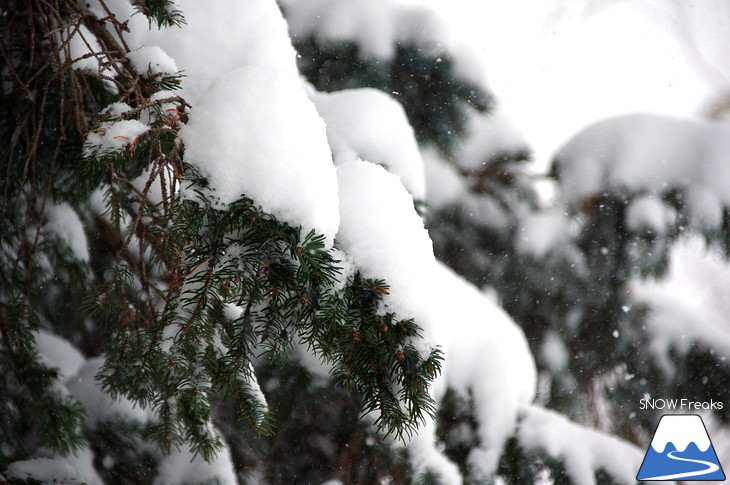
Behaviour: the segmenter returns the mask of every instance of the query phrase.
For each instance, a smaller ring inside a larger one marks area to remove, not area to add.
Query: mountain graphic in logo
[[[726,477],[719,462],[701,417],[697,415],[665,415],[661,419],[637,476],[637,480],[667,481],[684,480],[713,481],[724,481]]]

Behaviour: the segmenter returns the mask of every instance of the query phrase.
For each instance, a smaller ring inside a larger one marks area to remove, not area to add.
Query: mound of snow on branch
[[[566,200],[574,204],[587,197],[614,190],[661,195],[675,188],[686,191],[684,198],[691,225],[701,229],[710,229],[721,225],[723,207],[730,207],[730,165],[726,162],[730,151],[730,127],[726,124],[680,119],[650,114],[634,114],[605,119],[585,128],[560,149],[554,157]],[[650,222],[663,230],[665,215],[660,217],[642,218],[641,222]]]
[[[565,462],[566,471],[574,483],[584,485],[596,485],[595,470],[602,469],[623,483],[635,483],[635,477],[643,458],[643,451],[631,444],[608,434],[574,423],[561,414],[532,405],[525,412],[520,423],[517,435],[520,445],[527,450],[542,450],[554,457],[558,457]]]
[[[514,432],[519,412],[530,404],[534,396],[536,374],[533,360],[523,333],[499,307],[473,286],[434,259],[430,238],[413,206],[413,200],[395,175],[372,163],[357,161],[339,167],[341,225],[337,237],[342,249],[361,270],[366,277],[384,277],[390,285],[390,294],[385,297],[385,305],[401,317],[413,317],[424,330],[426,343],[436,342],[443,348],[445,360],[442,377],[435,382],[432,391],[438,401],[449,386],[465,394],[471,389],[474,396],[476,417],[479,421],[480,448],[473,451],[469,459],[471,465],[486,476],[495,472],[504,441]],[[413,440],[411,450],[415,465],[436,467],[447,483],[459,483],[449,463],[437,460],[432,424],[428,424]]]
[[[311,96],[320,114],[326,122],[328,138],[336,165],[360,159],[379,164],[400,177],[403,184],[416,199],[425,198],[425,180],[423,163],[413,131],[402,106],[397,101],[381,91],[371,88],[340,90],[331,94],[317,93]]]
[[[278,70],[255,67],[246,67],[221,76],[201,98],[191,111],[189,123],[180,130],[180,137],[185,143],[185,160],[197,167],[210,183],[221,203],[230,204],[243,195],[251,198],[266,211],[295,226],[302,225],[305,233],[313,229],[327,237],[331,243],[339,223],[336,174],[327,140],[325,125],[298,80]]]
[[[357,44],[364,57],[389,60],[394,56],[396,46],[412,44],[435,57],[446,54],[452,58],[458,75],[466,80],[480,85],[484,84],[485,78],[481,63],[474,50],[458,39],[450,27],[431,7],[424,5],[408,5],[394,0],[380,0],[376,2],[369,0],[282,0],[292,38],[299,39],[315,36],[322,40],[353,42]]]
[[[730,325],[727,318],[730,313],[730,264],[721,253],[707,245],[700,236],[681,238],[671,249],[668,273],[662,280],[634,280],[631,285],[631,297],[636,303],[646,305],[649,310],[646,320],[646,327],[651,337],[650,347],[665,372],[672,374],[675,369],[671,355],[671,349],[685,353],[695,344],[711,349],[720,355],[730,355]]]

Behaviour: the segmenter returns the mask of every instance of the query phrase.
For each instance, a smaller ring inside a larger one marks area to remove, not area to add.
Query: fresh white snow
[[[467,110],[468,120],[463,138],[459,139],[456,146],[454,160],[461,169],[469,171],[477,171],[485,166],[490,159],[506,154],[511,154],[530,151],[529,144],[522,133],[504,111],[498,107],[488,113],[480,113],[472,109]]]
[[[54,367],[58,370],[60,382],[64,383],[67,379],[76,374],[83,364],[85,360],[82,354],[70,343],[66,340],[56,335],[41,329],[34,332],[35,343],[41,356],[45,359]]]
[[[173,60],[176,67],[183,72],[182,94],[188,102],[194,105],[201,94],[221,75],[245,66],[256,66],[282,70],[294,79],[298,76],[295,60],[296,54],[288,37],[286,24],[279,8],[274,0],[210,0],[202,2],[197,0],[179,0],[178,7],[184,14],[187,23],[182,28],[174,27],[158,29],[154,26],[150,30],[147,18],[137,14],[128,0],[106,0],[106,4],[120,21],[126,21],[130,32],[127,38],[132,50],[154,46],[159,47],[152,59],[166,70],[172,66],[167,59]],[[105,16],[97,0],[90,0],[91,9],[101,18]]]
[[[302,225],[305,234],[314,229],[332,242],[338,223],[336,174],[327,140],[325,125],[298,80],[279,70],[252,66],[233,71],[219,77],[191,110],[189,123],[180,130],[180,137],[185,143],[185,160],[195,166],[206,176],[222,204],[230,204],[244,195],[251,198],[267,212],[294,226]]]
[[[89,262],[89,254],[88,243],[85,231],[84,226],[75,210],[68,203],[55,204],[48,202],[46,209],[46,222],[44,226],[45,230],[57,236],[71,251],[75,258],[81,261]]]
[[[374,2],[370,0],[281,0],[288,20],[290,33],[293,39],[303,39],[311,35],[325,41],[348,41],[357,43],[363,57],[388,60],[393,58],[397,45],[416,44],[424,53],[436,57],[447,53],[453,60],[456,71],[459,76],[478,85],[483,85],[485,80],[483,67],[474,50],[460,39],[449,25],[428,4],[393,0],[381,0]]]
[[[141,408],[122,396],[113,399],[109,394],[102,391],[100,382],[95,379],[104,361],[103,357],[95,357],[85,361],[76,374],[68,379],[65,384],[72,396],[81,403],[85,411],[87,425],[92,427],[101,421],[119,418],[136,421],[140,423],[146,423],[152,411]]]
[[[403,108],[397,101],[381,91],[370,88],[363,88],[338,91],[330,94],[318,93],[311,96],[319,113],[326,123],[328,140],[333,153],[334,160],[337,165],[358,159],[364,160],[382,165],[390,172],[399,176],[403,184],[416,199],[423,199],[425,195],[425,181],[423,164],[413,130],[409,123]]]
[[[65,457],[60,456],[35,458],[11,463],[4,472],[7,477],[22,480],[33,479],[45,483],[61,483],[71,485],[103,485],[103,481],[96,471],[93,464],[94,455],[89,448],[84,447]]]
[[[158,465],[156,478],[152,484],[157,485],[177,485],[191,483],[206,483],[213,482],[222,485],[237,485],[238,483],[229,449],[226,445],[209,464],[200,456],[195,456],[186,446],[181,449],[173,451],[170,455],[164,457]]]
[[[648,229],[658,234],[666,234],[676,221],[676,212],[674,208],[668,205],[654,195],[650,194],[644,194],[632,200],[627,208],[626,217],[626,226],[628,230],[636,232]],[[689,203],[692,207],[696,204]]]
[[[136,142],[137,138],[145,133],[149,130],[149,126],[135,119],[119,120],[104,122],[86,136],[86,142],[83,152],[85,157],[101,157],[107,154],[121,150],[128,147]]]
[[[722,206],[730,206],[730,167],[726,162],[727,153],[730,153],[730,126],[721,123],[681,119],[649,114],[634,114],[605,119],[585,128],[565,144],[556,154],[564,199],[570,203],[576,203],[582,199],[608,191],[621,189],[658,196],[673,188],[689,190],[686,200],[691,224],[701,229],[717,227],[721,221]],[[651,223],[661,228],[671,216],[654,204],[649,208],[644,198],[641,219],[636,216],[632,223]]]
[[[684,353],[688,351],[693,344],[713,350],[720,355],[730,355],[730,325],[727,318],[730,313],[730,262],[715,248],[709,247],[700,235],[681,238],[671,249],[668,273],[663,279],[634,280],[630,286],[630,297],[637,304],[647,305],[646,327],[651,339],[649,343],[650,349],[665,372],[673,374],[674,364],[669,351],[674,349]]]
[[[602,432],[574,423],[561,414],[536,406],[532,406],[526,409],[519,425],[517,435],[520,445],[529,450],[543,449],[550,455],[564,459],[567,472],[575,483],[583,485],[595,485],[595,470],[602,468],[612,476],[624,483],[635,483],[635,477],[643,458],[643,451],[634,445]]]
[[[177,73],[179,70],[174,60],[160,47],[155,44],[150,46],[143,46],[131,51],[128,56],[135,70],[142,76],[146,77],[149,71],[150,76],[155,76],[160,74],[164,74],[168,75]]]

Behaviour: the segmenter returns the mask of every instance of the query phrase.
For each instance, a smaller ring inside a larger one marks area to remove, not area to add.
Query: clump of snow
[[[650,348],[665,372],[670,374],[674,372],[673,360],[670,355],[671,348],[685,353],[693,345],[698,344],[713,350],[719,355],[730,355],[730,325],[727,318],[730,313],[730,263],[715,249],[707,246],[706,242],[699,236],[681,238],[670,250],[670,260],[668,272],[662,280],[633,280],[630,286],[632,300],[636,303],[647,305],[649,311],[646,320],[646,327],[650,337]]]
[[[249,387],[253,394],[253,399],[262,412],[266,412],[268,409],[268,404],[265,396],[260,386],[257,378],[254,372],[253,364],[248,360],[248,371],[247,375],[249,376],[248,383]],[[261,424],[260,420],[257,424]]]
[[[214,1],[180,0],[179,7],[187,19],[184,28],[170,28],[148,31],[146,23],[140,27],[135,36],[141,45],[157,44],[174,60],[176,65],[186,76],[182,81],[183,95],[189,103],[195,105],[198,98],[219,76],[245,66],[256,66],[277,69],[293,78],[297,77],[296,55],[288,35],[286,23],[275,1],[269,0],[218,0]]]
[[[99,372],[104,361],[103,357],[95,357],[87,360],[75,375],[66,381],[66,387],[71,393],[83,406],[87,417],[87,425],[94,427],[98,422],[118,418],[137,421],[143,423],[148,421],[149,412],[141,408],[122,396],[112,400],[110,395],[102,391],[100,383],[94,378]]]
[[[196,0],[178,0],[176,8],[183,13],[186,23],[182,28],[174,27],[157,28],[154,24],[150,27],[147,17],[138,13],[128,0],[105,0],[105,4],[118,20],[125,23],[129,31],[124,37],[133,52],[143,46],[158,46],[165,54],[165,58],[157,55],[152,58],[156,62],[164,60],[165,71],[172,66],[167,59],[172,60],[178,71],[183,71],[181,95],[193,106],[201,94],[221,75],[239,68],[252,65],[278,69],[286,72],[293,77],[297,77],[296,54],[288,35],[286,23],[276,2],[272,0],[212,0],[203,2]],[[89,9],[102,19],[108,15],[97,0],[89,0]],[[147,64],[143,64],[140,74],[146,72]]]
[[[456,147],[454,158],[455,162],[462,170],[469,171],[478,170],[494,158],[504,154],[525,153],[529,152],[529,146],[524,136],[506,115],[498,109],[487,113],[480,113],[475,110],[471,110],[463,137]]]
[[[334,160],[337,165],[359,159],[379,164],[400,177],[403,184],[416,199],[423,199],[425,195],[425,182],[423,164],[413,130],[409,123],[404,109],[397,101],[381,91],[369,88],[338,91],[331,94],[319,93],[311,96],[318,111],[326,122],[328,140],[333,153]]]
[[[183,125],[179,120],[178,104],[174,102],[165,102],[151,108],[140,111],[140,119],[143,123],[150,124],[158,120],[160,114],[165,117],[168,125],[174,125],[173,121],[176,121],[179,128]],[[176,91],[162,90],[156,92],[149,97],[149,102],[153,103],[178,96],[181,94]]]
[[[471,453],[468,460],[471,467],[486,476],[494,474],[505,440],[514,432],[518,413],[534,400],[536,381],[536,371],[534,361],[525,337],[522,331],[505,312],[475,287],[444,265],[439,263],[431,281],[433,290],[430,308],[433,313],[429,325],[434,328],[434,340],[444,348],[443,384],[465,393],[470,388],[475,404],[474,414],[480,424],[478,431],[480,446]],[[436,392],[443,392],[437,385]]]
[[[723,210],[728,204],[720,199],[720,195],[712,188],[701,185],[693,185],[687,191],[686,198],[689,220],[691,225],[701,230],[710,230],[718,227],[722,224],[723,218]]]
[[[40,355],[44,358],[54,367],[58,370],[59,376],[59,381],[64,382],[68,378],[76,374],[85,361],[83,355],[70,343],[66,340],[58,336],[44,330],[38,330],[34,332],[34,339]]]
[[[666,204],[653,195],[647,194],[638,197],[631,201],[627,209],[626,216],[626,227],[631,231],[637,232],[643,229],[648,229],[658,234],[665,234],[676,221],[676,211],[670,206]]]
[[[555,373],[566,370],[569,360],[569,352],[565,345],[564,341],[557,332],[551,330],[551,331],[546,332],[540,351],[542,359],[546,364],[549,370]]]
[[[173,74],[178,72],[177,66],[174,60],[160,47],[155,44],[150,46],[142,46],[129,52],[128,56],[134,68],[140,75],[145,76],[149,73],[153,76],[157,74]]]
[[[342,249],[367,278],[384,278],[390,286],[389,295],[384,295],[384,300],[391,311],[403,316],[423,317],[422,297],[429,294],[429,283],[435,263],[432,244],[422,221],[414,209],[413,198],[404,188],[398,176],[373,163],[362,161],[355,161],[338,166],[337,173],[339,184],[341,225],[336,237]]]
[[[526,214],[519,220],[519,230],[516,241],[516,247],[517,251],[523,254],[528,254],[537,258],[542,258],[553,248],[565,239],[569,234],[569,221],[566,215],[560,209],[550,209],[552,210],[539,211]]]
[[[437,152],[435,148],[428,147],[424,147],[421,151],[423,161],[426,183],[426,199],[431,207],[437,208],[449,205],[455,203],[469,190],[463,178],[454,165],[448,162]]]
[[[96,471],[93,464],[94,456],[91,450],[87,448],[83,448],[65,457],[43,458],[36,458],[12,463],[6,468],[5,475],[9,478],[14,478],[20,480],[36,480],[45,484],[55,484],[60,483],[72,485],[103,485],[103,481]]]
[[[86,136],[86,142],[83,149],[83,155],[87,157],[102,156],[111,152],[116,152],[136,143],[138,137],[149,131],[149,126],[135,119],[119,120],[104,122],[97,128]]]
[[[156,173],[152,173],[153,167],[145,168],[140,175],[131,181],[132,185],[138,190],[140,194],[145,194],[146,199],[150,204],[155,205],[162,203],[165,195],[167,198],[167,202],[171,202],[175,196],[179,191],[179,187],[175,175],[173,166],[167,165],[161,168],[155,167]],[[146,193],[144,192],[148,183],[150,184]]]
[[[337,237],[342,249],[366,277],[383,277],[390,286],[390,294],[383,297],[387,307],[402,317],[412,317],[423,327],[425,340],[436,342],[442,347],[445,359],[442,377],[434,383],[432,390],[438,400],[449,386],[466,394],[471,389],[475,400],[475,415],[481,424],[479,428],[480,448],[473,451],[469,459],[471,465],[486,475],[491,475],[495,470],[505,439],[513,433],[519,411],[530,403],[534,396],[536,373],[533,360],[523,333],[505,313],[476,288],[435,260],[430,240],[421,220],[414,208],[412,199],[397,177],[372,163],[357,161],[339,166],[341,225]],[[434,463],[435,441],[426,428],[418,434],[414,462]],[[445,466],[441,471],[443,476],[451,476],[452,470]]]
[[[726,162],[730,149],[730,125],[703,121],[678,119],[656,115],[634,114],[605,119],[585,128],[560,149],[555,156],[564,196],[569,203],[575,203],[584,198],[610,190],[625,190],[660,195],[671,189],[688,190],[686,202],[691,224],[701,228],[716,227],[721,220],[722,207],[730,207],[730,166]]]
[[[121,102],[116,102],[107,106],[102,112],[104,116],[113,119],[119,118],[121,116],[132,109],[127,103]]]
[[[517,437],[521,446],[528,450],[543,450],[550,455],[564,460],[566,471],[574,483],[589,485],[595,485],[595,470],[602,469],[619,481],[625,483],[634,483],[636,474],[642,462],[643,452],[634,445],[602,432],[576,424],[559,413],[535,406],[531,406],[525,410],[517,432]]]
[[[295,226],[303,226],[305,234],[312,229],[325,236],[331,243],[338,224],[336,173],[326,136],[325,125],[298,80],[277,70],[255,67],[246,67],[221,76],[201,98],[196,106],[191,110],[189,123],[179,131],[185,146],[185,160],[195,166],[207,177],[223,205],[231,203],[243,195],[251,198],[266,211]]]
[[[61,53],[65,62],[73,61],[72,66],[76,69],[94,72],[98,72],[101,70],[99,60],[94,54],[102,51],[97,39],[84,25],[79,25],[78,29],[63,29],[60,34],[57,34],[59,44],[62,45],[67,42],[68,47],[68,51],[62,50]],[[64,57],[68,52],[68,58]]]
[[[172,485],[202,483],[217,483],[221,485],[238,485],[229,448],[225,446],[222,450],[218,452],[212,462],[208,463],[200,456],[194,456],[188,447],[174,451],[159,462],[154,485]]]
[[[89,262],[89,252],[87,239],[83,224],[75,210],[69,204],[65,203],[58,204],[48,203],[46,209],[46,221],[44,225],[44,229],[49,232],[54,234],[69,247],[76,258],[81,261]]]
[[[430,421],[424,426],[418,429],[417,434],[413,436],[408,444],[409,455],[414,471],[414,476],[418,477],[429,471],[438,475],[439,483],[446,485],[461,485],[463,482],[459,468],[445,456],[436,444],[435,440],[436,430],[434,421]]]
[[[485,79],[481,62],[475,52],[468,46],[459,40],[447,23],[429,6],[403,3],[391,0],[282,0],[293,39],[304,39],[312,35],[322,40],[355,42],[365,57],[388,60],[394,56],[396,46],[414,44],[433,57],[448,55],[454,60],[454,66],[458,74],[466,80],[482,85]]]

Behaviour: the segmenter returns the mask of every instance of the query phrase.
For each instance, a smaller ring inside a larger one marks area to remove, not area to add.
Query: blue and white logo
[[[701,417],[697,415],[665,415],[661,419],[637,476],[637,480],[642,481],[650,480],[657,481],[693,480],[704,481],[724,481],[726,477],[719,462]]]

